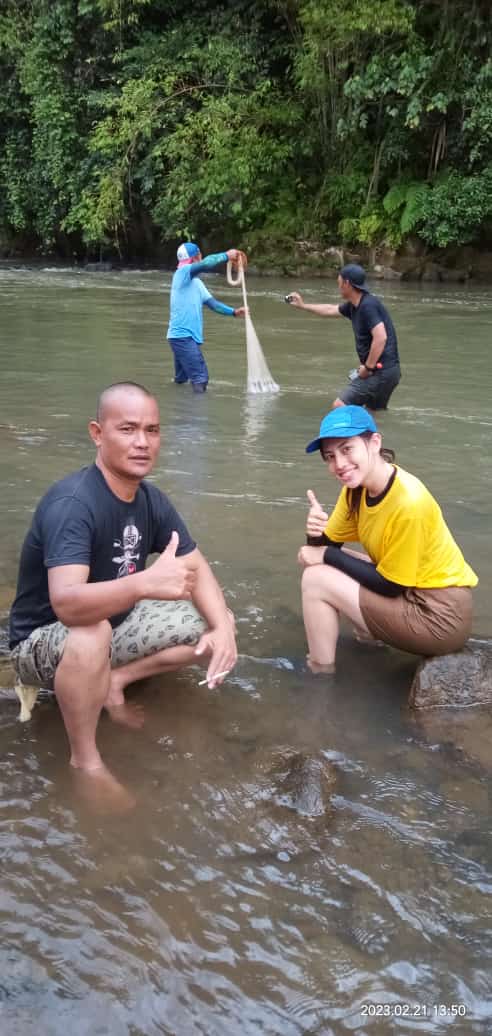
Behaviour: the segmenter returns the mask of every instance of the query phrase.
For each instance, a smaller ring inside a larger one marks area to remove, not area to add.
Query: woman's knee
[[[330,566],[316,565],[305,569],[302,580],[302,590],[303,598],[308,598],[319,601],[332,607],[349,618],[358,623],[364,628],[365,623],[360,611],[359,600],[360,585],[351,577]]]
[[[302,574],[301,583],[301,588],[303,595],[307,593],[312,594],[315,590],[316,586],[319,581],[316,577],[315,566],[311,566],[305,568]]]
[[[335,570],[326,565],[314,565],[305,567],[302,577],[301,584],[303,594],[317,595],[325,599],[328,592],[336,576]]]

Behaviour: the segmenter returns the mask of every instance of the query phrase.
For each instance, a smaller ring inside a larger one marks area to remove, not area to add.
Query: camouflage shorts
[[[111,666],[115,668],[167,648],[178,645],[195,644],[208,626],[193,604],[186,601],[143,600],[138,603],[122,623],[113,630],[111,649]],[[11,659],[22,684],[52,689],[56,670],[62,657],[68,630],[60,621],[36,629],[11,652]]]

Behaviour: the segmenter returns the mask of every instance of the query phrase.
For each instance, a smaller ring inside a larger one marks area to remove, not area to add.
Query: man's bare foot
[[[334,674],[336,670],[335,663],[320,663],[315,661],[310,658],[310,655],[307,655],[306,658],[307,665],[310,670],[313,674],[319,675],[324,674]]]
[[[107,815],[125,813],[134,808],[136,804],[136,799],[111,773],[106,766],[103,764],[93,769],[85,769],[71,765],[71,769],[77,790],[95,813]]]
[[[110,680],[108,692],[104,707],[106,708],[123,705],[125,703],[124,690],[126,685],[121,679],[118,672],[118,669],[112,669],[110,675]]]
[[[104,708],[108,713],[112,721],[132,729],[140,729],[144,724],[145,719],[143,706],[139,704],[125,702],[124,689],[126,685],[120,678],[117,669],[111,671],[109,690],[104,704]]]
[[[141,729],[144,725],[145,719],[144,709],[142,705],[138,703],[128,702],[124,701],[119,704],[111,704],[106,701],[104,707],[112,721],[133,730]]]

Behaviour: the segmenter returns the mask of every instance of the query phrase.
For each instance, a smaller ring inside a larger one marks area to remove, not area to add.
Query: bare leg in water
[[[118,812],[131,808],[136,803],[134,799],[110,772],[103,762],[96,744],[96,730],[101,709],[108,693],[110,674],[109,654],[112,632],[109,622],[103,621],[90,626],[71,628],[66,639],[63,655],[55,673],[54,688],[63,719],[70,746],[70,763],[81,784],[84,792],[100,808]]]
[[[54,689],[62,715],[70,747],[70,763],[85,794],[98,809],[120,811],[133,807],[135,800],[110,772],[103,762],[96,744],[96,730],[101,710],[105,707],[116,721],[127,722],[122,713],[126,708],[124,690],[130,683],[161,673],[175,670],[207,660],[208,652],[204,651],[198,658],[196,652],[197,645],[177,645],[114,669],[110,669],[110,651],[112,631],[109,621],[104,620],[90,626],[70,627],[65,643],[63,655],[55,674]],[[130,722],[130,726],[141,725]],[[231,623],[234,619],[230,612]]]
[[[313,673],[329,673],[334,671],[336,648],[339,632],[339,615],[345,615],[364,635],[371,636],[359,606],[359,598],[360,584],[349,576],[328,566],[316,565],[305,568],[302,579],[302,601],[304,622],[309,650],[308,665]]]
[[[135,806],[135,799],[111,773],[103,762],[96,744],[96,730],[101,711],[104,706],[119,721],[126,721],[120,716],[115,716],[114,711],[126,709],[123,690],[130,683],[163,672],[179,669],[184,665],[197,664],[196,645],[176,646],[112,670],[110,666],[110,650],[112,631],[109,622],[103,621],[91,626],[70,628],[65,644],[63,655],[55,674],[54,687],[70,745],[70,763],[81,791],[98,811],[120,812]]]

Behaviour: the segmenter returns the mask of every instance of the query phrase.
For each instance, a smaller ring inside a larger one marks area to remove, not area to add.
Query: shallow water
[[[350,325],[293,311],[282,300],[296,286],[312,300],[336,300],[335,284],[248,279],[248,294],[255,327],[281,394],[271,397],[247,397],[244,325],[206,313],[206,342],[212,383],[205,398],[175,386],[165,336],[170,275],[154,272],[94,274],[64,269],[22,269],[0,268],[2,320],[0,613],[5,616],[22,539],[37,499],[51,482],[92,459],[85,426],[101,386],[126,377],[155,390],[161,406],[165,440],[154,480],[170,494],[211,563],[237,616],[241,657],[236,670],[217,692],[198,687],[199,669],[132,687],[131,697],[145,706],[146,726],[134,733],[101,720],[100,744],[109,766],[138,799],[131,817],[99,817],[69,770],[61,717],[51,698],[44,697],[27,725],[19,725],[15,700],[0,697],[1,845],[2,850],[0,1020],[2,1033],[124,1036],[300,1034],[488,1033],[492,1011],[490,894],[492,881],[490,718],[485,712],[415,721],[404,707],[416,660],[400,652],[355,644],[347,628],[341,640],[336,677],[306,680],[296,552],[303,538],[308,487],[330,506],[338,493],[318,459],[305,457],[303,449],[355,361]],[[488,373],[492,311],[492,291],[473,287],[437,289],[383,284],[380,293],[389,304],[399,332],[404,378],[379,424],[402,464],[421,476],[436,495],[468,560],[480,573],[474,635],[489,636],[492,565],[488,544],[491,472]],[[273,798],[268,768],[279,750],[313,753],[336,765],[338,779],[330,810],[325,817],[303,818]],[[217,296],[232,303],[237,297],[220,274],[208,280]]]

